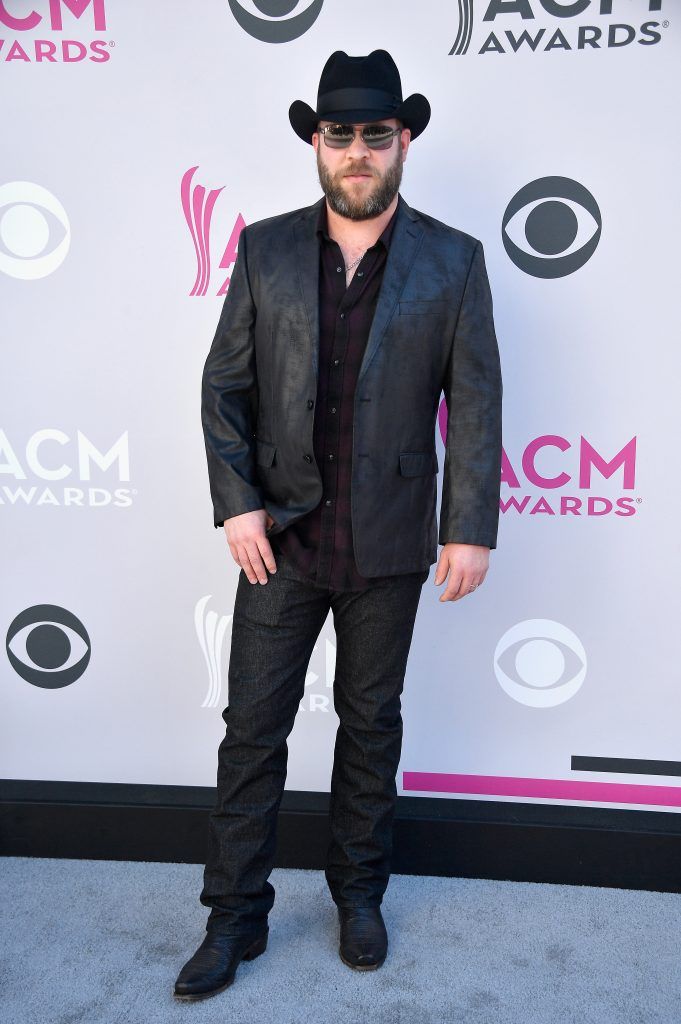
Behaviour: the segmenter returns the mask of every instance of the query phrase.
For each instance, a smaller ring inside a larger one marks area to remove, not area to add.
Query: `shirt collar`
[[[328,233],[327,200],[321,203],[319,212],[316,231],[318,236],[327,241],[332,241]],[[388,250],[396,219],[397,212],[399,208],[399,202],[392,216],[376,243],[382,243],[385,249]]]

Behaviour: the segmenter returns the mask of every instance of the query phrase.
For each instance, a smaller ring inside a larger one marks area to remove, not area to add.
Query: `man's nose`
[[[354,138],[351,144],[347,147],[346,152],[351,158],[358,159],[370,155],[371,151],[362,137],[361,131],[356,130]]]

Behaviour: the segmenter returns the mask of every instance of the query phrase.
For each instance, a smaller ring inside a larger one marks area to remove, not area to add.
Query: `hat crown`
[[[318,108],[325,94],[343,89],[369,89],[384,92],[390,95],[396,105],[402,101],[402,89],[399,71],[392,57],[386,50],[378,49],[365,56],[350,56],[344,51],[335,51],[328,59],[322,71],[318,92]]]
[[[387,50],[378,49],[365,56],[349,56],[344,50],[335,51],[326,61],[320,78],[316,110],[301,100],[294,101],[289,108],[289,120],[297,135],[310,145],[320,120],[357,124],[396,118],[410,131],[412,140],[418,137],[430,120],[430,104],[424,95],[415,92],[404,101],[400,75],[394,60]]]

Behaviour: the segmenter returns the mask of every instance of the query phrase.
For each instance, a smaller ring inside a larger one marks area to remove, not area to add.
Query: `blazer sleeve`
[[[264,507],[263,494],[258,482],[255,459],[254,412],[257,407],[257,382],[254,340],[256,312],[247,269],[247,227],[240,233],[237,256],[215,335],[204,366],[202,379],[201,412],[215,527],[221,527],[226,519]]]
[[[485,263],[482,243],[477,240],[469,269],[443,385],[448,414],[444,469],[438,543],[458,542],[496,548],[499,514],[502,446],[502,382],[499,351],[493,320],[493,304]]]

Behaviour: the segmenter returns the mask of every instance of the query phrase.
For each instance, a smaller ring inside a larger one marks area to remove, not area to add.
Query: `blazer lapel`
[[[418,221],[418,217],[400,195],[398,201],[395,226],[393,231],[375,312],[358,376],[358,382],[366,371],[384,337],[387,328],[416,257],[424,232]]]
[[[358,382],[364,374],[382,341],[417,254],[423,235],[423,228],[419,225],[417,216],[400,195],[396,215],[396,219],[375,312],[358,376]],[[325,199],[323,198],[307,209],[294,224],[295,254],[303,308],[311,347],[311,363],[314,379],[318,380],[319,344],[319,245],[316,233],[317,222],[320,208]]]
[[[298,276],[311,347],[311,364],[315,381],[318,379],[319,333],[319,244],[316,233],[317,222],[321,205],[325,200],[325,196],[310,208],[294,223],[295,254]]]

